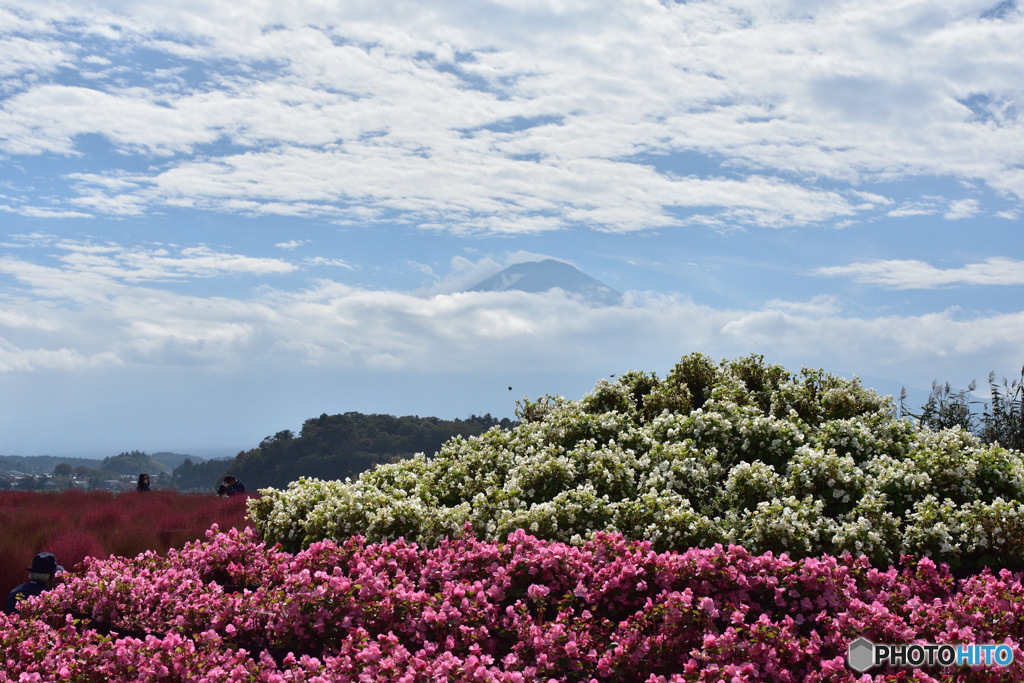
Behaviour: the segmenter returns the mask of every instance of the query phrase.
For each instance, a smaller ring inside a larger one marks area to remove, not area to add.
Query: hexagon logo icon
[[[874,663],[874,644],[861,636],[849,644],[848,649],[848,662],[850,667],[856,671],[861,673],[872,667]]]

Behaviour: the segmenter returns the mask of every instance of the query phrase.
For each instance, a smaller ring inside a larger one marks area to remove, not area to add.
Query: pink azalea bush
[[[579,545],[545,541],[518,530],[501,542],[476,540],[469,532],[426,549],[403,540],[370,545],[361,537],[315,543],[295,555],[263,543],[253,530],[220,532],[215,526],[205,540],[161,556],[150,552],[132,558],[87,559],[82,570],[43,595],[24,602],[19,615],[0,618],[0,680],[20,681],[651,681],[1012,681],[1020,677],[1024,626],[1024,575],[1005,570],[958,581],[927,558],[884,571],[848,554],[790,559],[788,555],[753,554],[736,545],[656,553],[651,544],[602,533]],[[847,643],[861,635],[875,642],[1005,643],[1013,648],[1016,669],[874,670],[859,676],[846,666]]]

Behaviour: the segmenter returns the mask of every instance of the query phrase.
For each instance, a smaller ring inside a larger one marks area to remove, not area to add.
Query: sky
[[[229,456],[314,416],[345,412],[512,417],[518,401],[552,394],[578,400],[601,379],[632,369],[665,375],[683,354],[699,351],[717,360],[757,353],[796,372],[805,365],[860,379],[880,392],[927,391],[933,380],[985,384],[989,373],[1017,379],[1024,359],[1024,10],[1012,0],[805,1],[495,0],[364,2],[225,0],[0,0],[0,454],[109,456],[129,449]],[[546,258],[563,260],[625,294],[619,306],[594,306],[561,292],[465,292],[510,264]]]

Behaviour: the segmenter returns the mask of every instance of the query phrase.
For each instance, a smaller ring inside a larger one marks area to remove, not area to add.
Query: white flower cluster
[[[740,543],[753,552],[773,551],[801,555],[847,551],[865,554],[878,563],[896,560],[900,553],[926,554],[957,562],[1005,563],[1024,556],[1024,460],[1021,453],[983,444],[960,429],[934,432],[894,416],[891,400],[850,381],[809,369],[793,374],[756,356],[716,364],[699,353],[684,357],[663,381],[650,373],[629,372],[612,382],[601,380],[581,402],[553,396],[519,406],[522,424],[510,431],[494,429],[478,437],[452,439],[436,454],[376,467],[353,482],[297,481],[283,491],[269,489],[250,503],[250,515],[265,538],[296,548],[326,538],[340,539],[358,533],[374,541],[399,537],[429,545],[460,532],[468,520],[478,535],[497,540],[519,528],[546,538],[578,543],[602,529],[652,541],[657,549],[676,549],[719,542]]]

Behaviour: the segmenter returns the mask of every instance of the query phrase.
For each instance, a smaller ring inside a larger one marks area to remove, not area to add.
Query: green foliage
[[[144,452],[135,450],[130,452],[123,452],[116,456],[108,457],[103,460],[97,469],[125,475],[137,475],[141,473],[155,474],[160,473],[170,473],[171,469]]]
[[[1011,382],[1003,377],[1001,384],[996,382],[994,371],[989,376],[990,401],[984,402],[972,397],[977,385],[973,380],[966,390],[954,391],[949,383],[932,382],[932,391],[919,413],[910,412],[905,405],[905,389],[901,395],[899,405],[899,413],[911,417],[920,425],[936,430],[959,427],[976,435],[986,444],[997,444],[1020,451],[1024,448],[1024,367],[1020,379]],[[973,406],[983,405],[983,411],[979,414]]]
[[[231,459],[214,459],[196,462],[186,457],[181,464],[174,469],[171,476],[171,487],[180,491],[207,492],[214,492],[233,463]]]
[[[1001,385],[995,382],[995,373],[990,373],[989,380],[991,402],[981,419],[982,424],[980,436],[987,443],[998,443],[1007,448],[1024,450],[1024,368],[1022,368],[1021,378],[1010,383],[1005,377]]]
[[[70,477],[74,472],[74,467],[67,463],[58,463],[54,468],[54,476],[61,477]]]
[[[736,542],[752,552],[786,552],[795,557],[847,551],[868,556],[874,563],[896,562],[902,553],[926,554],[968,571],[986,566],[1024,567],[1024,457],[1017,451],[986,443],[960,426],[939,430],[896,416],[892,401],[852,381],[807,368],[793,374],[756,356],[715,364],[699,353],[682,358],[663,381],[652,374],[628,372],[613,382],[602,380],[579,402],[551,396],[519,405],[520,424],[512,431],[493,428],[479,435],[448,440],[433,459],[423,456],[379,466],[353,481],[300,480],[284,490],[266,489],[261,500],[250,503],[253,520],[266,539],[297,548],[325,538],[342,539],[358,532],[374,542],[398,537],[430,545],[459,532],[467,520],[484,538],[500,539],[520,528],[544,538],[578,543],[601,530],[618,531],[630,538],[650,540],[658,551]]]
[[[434,454],[448,440],[457,436],[476,436],[493,427],[509,429],[514,424],[506,418],[500,421],[488,415],[482,416],[471,415],[467,420],[444,420],[434,417],[371,415],[349,412],[306,420],[298,436],[290,430],[283,430],[265,438],[257,448],[240,453],[230,465],[230,472],[250,487],[284,486],[300,478],[342,479],[357,476],[379,464],[407,458],[419,452]]]
[[[970,394],[976,389],[976,384],[973,380],[966,389],[957,392],[953,391],[949,382],[942,385],[933,381],[932,391],[922,409],[921,414],[917,417],[920,423],[934,430],[948,429],[958,427],[971,432],[975,431],[977,420],[971,408]]]

